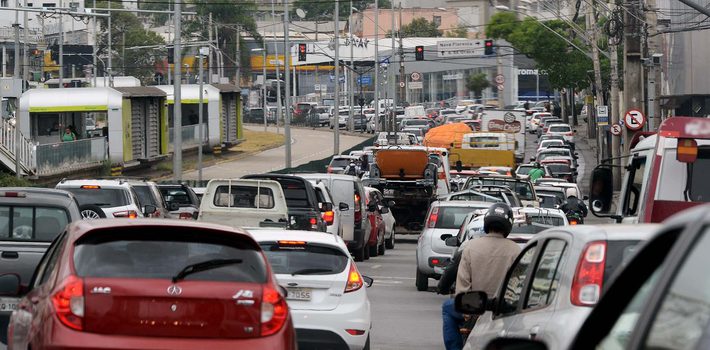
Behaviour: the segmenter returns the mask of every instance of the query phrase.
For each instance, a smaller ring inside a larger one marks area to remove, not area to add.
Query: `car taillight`
[[[188,212],[184,212],[179,214],[179,219],[182,219],[189,220],[193,219],[193,214]]]
[[[591,306],[597,303],[601,294],[605,265],[607,243],[604,241],[595,241],[587,244],[579,261],[571,289],[571,301],[573,305],[582,306]]]
[[[264,288],[263,293],[261,307],[261,336],[269,336],[279,331],[285,325],[289,313],[287,304],[282,295],[277,290],[269,286]]]
[[[334,215],[335,217],[334,211],[330,210],[332,211],[327,211],[323,213],[323,219],[326,223],[328,225],[332,225],[334,222]]]
[[[569,132],[564,134],[566,136],[574,136],[574,133],[573,132]]]
[[[311,225],[311,229],[317,229],[317,225],[318,221],[316,217],[311,217],[309,220],[309,224]]]
[[[436,221],[437,223],[439,207],[434,207],[431,212],[426,225],[427,227],[431,228],[435,227]]]
[[[113,213],[114,218],[125,218],[134,219],[138,217],[137,211],[129,210],[127,211],[122,211]]]
[[[350,269],[348,274],[348,278],[344,292],[347,293],[359,290],[364,284],[362,277],[356,267],[354,263],[351,262]]]
[[[354,219],[356,227],[359,227],[360,223],[362,219],[362,213],[360,205],[360,195],[355,193],[354,198]]]
[[[578,223],[579,222],[575,219],[571,219],[570,221],[569,219],[569,225],[577,225]]]
[[[62,282],[58,291],[52,295],[51,300],[58,318],[63,325],[76,330],[83,330],[84,305],[83,286],[83,280],[73,275],[71,275]]]

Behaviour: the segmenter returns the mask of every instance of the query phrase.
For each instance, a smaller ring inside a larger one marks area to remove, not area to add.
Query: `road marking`
[[[378,269],[382,266],[378,264],[376,265],[374,265],[370,268],[374,269]]]
[[[399,285],[403,283],[402,281],[386,280],[375,280],[373,284],[376,285]]]
[[[396,280],[414,280],[417,278],[409,277],[400,277],[382,276],[368,276],[374,279]]]

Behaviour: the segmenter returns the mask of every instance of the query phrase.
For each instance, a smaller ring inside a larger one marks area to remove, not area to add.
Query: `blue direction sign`
[[[358,82],[356,82],[360,85],[371,85],[372,83],[372,77],[370,76],[362,76],[357,78]]]

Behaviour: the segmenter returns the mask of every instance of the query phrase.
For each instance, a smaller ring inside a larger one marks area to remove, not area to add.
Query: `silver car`
[[[469,213],[475,210],[488,208],[494,202],[462,201],[436,201],[431,204],[423,230],[418,241],[416,253],[417,268],[416,277],[416,286],[418,291],[428,291],[428,279],[433,278],[437,279],[441,276],[440,272],[435,271],[435,267],[447,266],[454,248],[447,246],[445,242],[446,238],[456,235],[463,221]]]
[[[531,338],[545,342],[550,349],[567,349],[573,340],[579,328],[601,296],[601,292],[611,276],[633,256],[640,243],[650,238],[660,226],[651,224],[638,225],[563,226],[551,229],[534,236],[523,249],[509,270],[495,296],[488,296],[483,292],[471,292],[488,301],[488,306],[475,310],[484,313],[478,320],[467,341],[464,350],[483,349],[496,337]]]

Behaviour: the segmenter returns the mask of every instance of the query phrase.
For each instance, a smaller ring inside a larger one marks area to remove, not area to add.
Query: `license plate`
[[[287,299],[292,300],[302,300],[307,301],[311,300],[312,296],[312,290],[309,288],[287,288],[288,293],[287,295]]]
[[[395,191],[394,189],[384,189],[384,196],[394,196],[396,192]]]
[[[0,313],[10,313],[18,309],[19,299],[17,298],[0,298]]]

